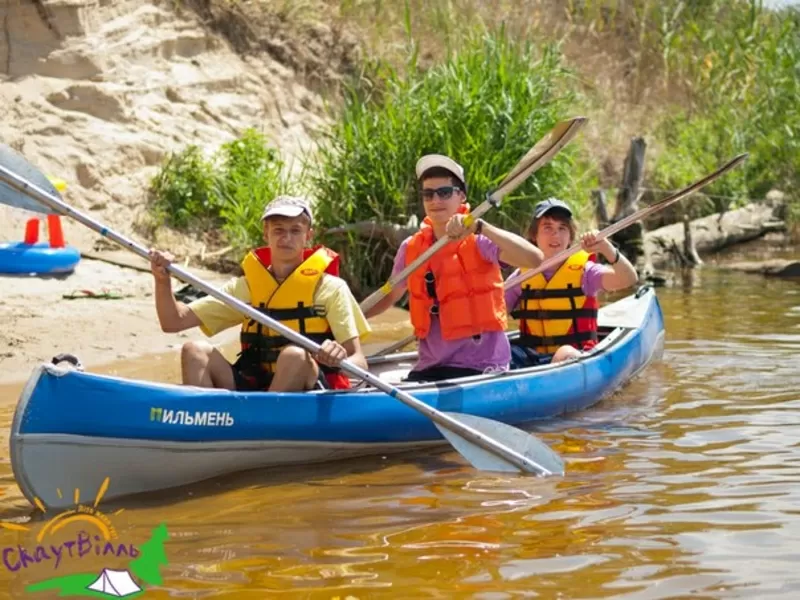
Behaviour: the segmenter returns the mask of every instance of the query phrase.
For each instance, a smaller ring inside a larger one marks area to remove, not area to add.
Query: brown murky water
[[[148,598],[511,598],[800,598],[800,364],[800,283],[706,269],[676,279],[658,292],[666,317],[667,343],[663,362],[653,365],[619,395],[589,411],[541,427],[536,432],[564,456],[568,464],[565,478],[538,479],[480,473],[466,467],[455,453],[363,460],[285,472],[250,473],[175,491],[132,504],[112,518],[121,538],[144,540],[155,525],[166,522],[170,533],[163,585],[144,594]],[[1,516],[25,521],[33,512],[14,486],[7,456],[2,456],[0,475],[6,493]],[[10,573],[0,562],[0,598],[48,597],[23,591],[33,573]],[[145,360],[123,374],[176,373],[175,357]],[[0,530],[2,548],[20,543],[28,534]],[[5,448],[13,405],[0,408]],[[40,565],[38,580],[53,573]]]

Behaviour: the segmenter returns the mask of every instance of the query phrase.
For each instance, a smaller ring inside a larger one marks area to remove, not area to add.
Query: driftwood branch
[[[386,240],[395,247],[399,247],[402,242],[416,231],[418,227],[404,226],[388,223],[378,223],[374,221],[363,221],[340,227],[330,228],[320,233],[323,235],[343,235],[354,234],[360,237],[369,238],[382,238]]]
[[[785,204],[768,203],[754,203],[738,209],[693,220],[688,224],[695,252],[699,254],[713,252],[732,245],[756,239],[768,233],[786,230],[786,224],[784,220]],[[684,248],[686,223],[679,222],[645,233],[645,247],[652,264],[659,269],[681,264],[681,259],[675,256],[675,248]]]
[[[743,262],[720,265],[725,269],[771,276],[782,277],[800,277],[800,261],[796,260],[777,259],[758,262]]]
[[[683,252],[687,262],[691,266],[698,266],[703,264],[697,252],[692,234],[691,223],[688,214],[684,214],[683,221],[683,229],[684,237]]]
[[[636,137],[631,140],[630,148],[625,160],[622,182],[617,198],[613,219],[616,222],[636,211],[641,193],[641,189],[644,178],[644,167],[646,143],[643,137]]]

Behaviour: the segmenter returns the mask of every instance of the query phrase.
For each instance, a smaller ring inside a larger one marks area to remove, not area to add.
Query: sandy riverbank
[[[152,276],[148,273],[113,265],[97,260],[82,259],[72,274],[62,278],[0,276],[0,310],[3,324],[0,330],[0,384],[23,380],[39,362],[49,360],[58,353],[69,352],[79,357],[86,366],[122,360],[148,352],[164,352],[179,348],[184,341],[205,337],[198,329],[178,334],[163,333],[158,324],[152,297]],[[81,294],[83,290],[97,294],[110,292],[123,297],[119,299],[83,297],[68,300],[64,295]],[[195,274],[215,284],[223,283],[229,276],[194,269]],[[183,285],[176,281],[176,289]]]

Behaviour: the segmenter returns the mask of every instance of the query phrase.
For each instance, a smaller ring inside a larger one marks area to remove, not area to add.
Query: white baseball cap
[[[270,202],[265,208],[261,218],[262,221],[267,218],[273,216],[283,216],[291,218],[296,217],[305,212],[313,223],[313,215],[310,203],[305,197],[286,196],[282,195],[277,197]]]
[[[443,168],[450,172],[459,180],[466,191],[466,181],[463,167],[447,156],[439,154],[428,154],[419,159],[416,165],[416,173],[417,179],[420,179],[426,171],[436,167]]]

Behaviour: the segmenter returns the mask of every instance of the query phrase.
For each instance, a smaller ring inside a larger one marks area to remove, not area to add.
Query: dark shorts
[[[265,371],[259,368],[244,368],[241,363],[240,359],[235,364],[231,365],[236,390],[248,392],[257,391],[267,391],[274,377],[273,373]],[[350,381],[346,374],[340,371],[332,372],[326,372],[322,370],[316,386],[320,389],[351,389]]]
[[[273,379],[273,373],[267,372],[260,369],[241,369],[238,360],[236,364],[231,365],[236,391],[267,391]]]
[[[438,381],[469,376],[482,375],[483,371],[472,369],[459,367],[445,366],[436,366],[418,371],[410,371],[405,381]]]
[[[511,360],[510,367],[512,370],[548,364],[552,361],[554,354],[542,354],[529,347],[511,344]]]

